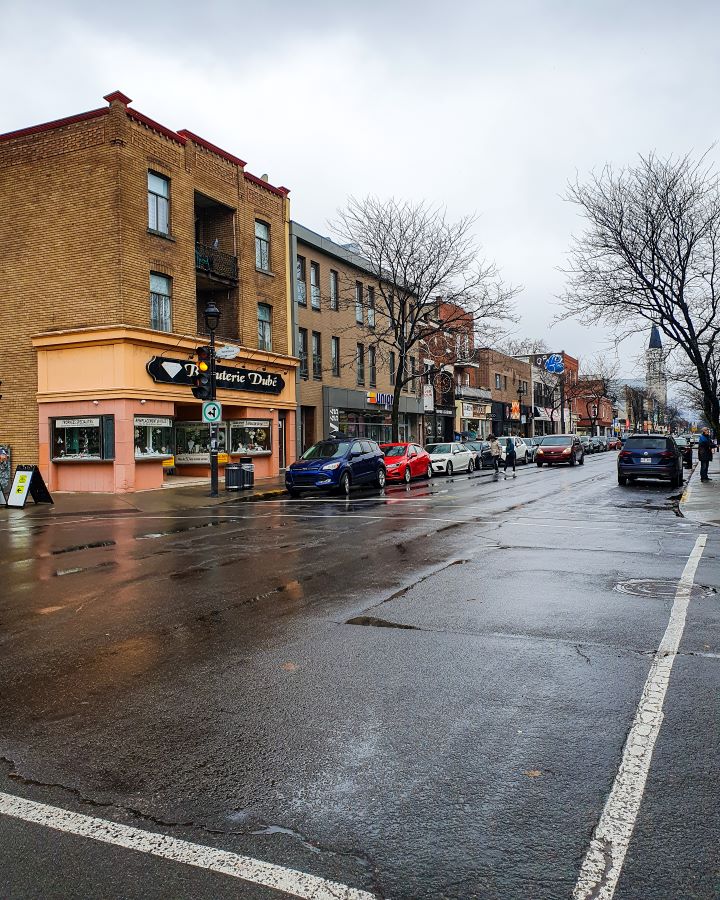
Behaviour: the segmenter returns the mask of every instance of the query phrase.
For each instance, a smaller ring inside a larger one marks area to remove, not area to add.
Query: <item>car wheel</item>
[[[403,476],[405,484],[409,484],[411,480],[411,473],[410,468],[411,467],[407,466],[404,472],[404,476]]]
[[[585,460],[584,454],[582,454],[579,459],[578,462],[579,465],[584,465],[584,458]]]
[[[378,471],[376,478],[376,485],[380,490],[384,489],[386,482],[386,474],[385,470],[382,466]]]
[[[543,466],[543,462],[541,461],[537,461],[536,463],[537,467],[541,467]]]
[[[426,477],[429,481],[432,477],[432,466],[430,463],[427,468]]]
[[[453,472],[453,466],[451,462],[448,462],[446,468],[446,475],[448,476],[452,476]]]
[[[351,482],[350,474],[346,471],[341,477],[339,484],[339,492],[348,496],[350,492]]]
[[[682,469],[679,469],[675,481],[675,487],[682,488],[684,483],[684,479]]]
[[[467,472],[469,474],[471,474],[474,470],[474,463],[472,458],[471,457],[468,463]]]
[[[619,475],[618,476],[618,484],[624,487],[627,483],[627,479],[625,476]]]

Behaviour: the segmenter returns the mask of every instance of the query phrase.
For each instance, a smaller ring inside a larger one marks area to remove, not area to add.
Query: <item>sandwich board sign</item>
[[[24,508],[29,493],[35,503],[54,503],[37,466],[27,465],[18,465],[14,477],[6,503],[7,507]]]

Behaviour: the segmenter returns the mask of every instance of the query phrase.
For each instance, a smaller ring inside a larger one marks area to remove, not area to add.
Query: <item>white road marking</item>
[[[615,892],[641,803],[656,741],[664,716],[663,707],[671,672],[685,626],[686,616],[695,574],[707,540],[707,534],[700,534],[686,564],[678,585],[667,628],[652,663],[624,749],[619,769],[582,865],[573,895],[574,900],[611,900]]]
[[[372,894],[312,875],[230,852],[86,815],[0,792],[0,814],[52,829],[219,873],[276,890],[292,896],[309,900],[377,900]]]

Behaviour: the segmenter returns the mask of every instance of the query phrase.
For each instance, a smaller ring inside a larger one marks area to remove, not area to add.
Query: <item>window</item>
[[[169,212],[170,180],[165,177],[148,171],[148,229],[167,235],[170,231]]]
[[[395,353],[392,351],[390,351],[389,356],[389,380],[391,385],[394,385],[396,380],[396,370]]]
[[[90,417],[55,418],[50,420],[52,436],[52,457],[54,461],[69,460],[76,461],[114,459],[114,415]]]
[[[173,420],[168,417],[134,416],[134,437],[135,459],[166,457],[173,455]]]
[[[311,305],[313,309],[319,310],[321,305],[320,300],[320,268],[318,262],[310,262]]]
[[[416,359],[414,356],[410,356],[411,379],[412,377],[411,387],[414,391],[415,384],[415,380],[417,373],[417,368]]]
[[[372,345],[368,350],[369,376],[369,383],[371,387],[375,387],[377,382],[376,371],[376,348]]]
[[[299,328],[298,354],[300,362],[299,373],[301,378],[308,378],[308,336],[307,329],[303,328]]]
[[[313,375],[313,379],[322,379],[322,361],[321,336],[319,332],[313,331],[312,334],[312,353]]]
[[[339,337],[333,336],[331,339],[331,364],[333,376],[339,377],[340,373],[340,341]]]
[[[508,387],[508,380],[506,374],[504,377],[503,375],[504,389],[505,390],[507,391]]]
[[[306,271],[306,262],[304,257],[298,255],[296,266],[296,293],[298,305],[307,305]]]
[[[150,273],[150,328],[169,333],[172,329],[171,302],[171,278],[157,273]]]
[[[367,292],[367,323],[370,328],[375,328],[375,291],[373,287],[368,287]]]
[[[259,220],[255,220],[255,262],[256,268],[265,271],[270,271],[270,232],[269,225]]]
[[[357,384],[360,385],[365,385],[365,373],[364,350],[364,345],[359,343],[358,342],[356,350],[356,362]]]
[[[258,349],[269,351],[272,349],[272,309],[270,305],[262,303],[258,303]]]
[[[200,422],[184,422],[175,423],[175,461],[179,464],[197,464],[208,465],[210,461],[209,431],[208,425]],[[225,422],[215,426],[217,436],[219,452],[226,452],[227,440],[227,431]]]
[[[262,419],[254,420],[250,418],[229,422],[230,436],[230,446],[229,450],[230,454],[253,455],[270,454],[272,449],[271,443],[272,429],[272,420]]]
[[[363,324],[364,320],[363,315],[363,286],[361,282],[356,282],[355,289],[355,308],[356,322],[359,324]]]
[[[338,274],[338,272],[334,270],[330,270],[330,310],[338,310],[339,306]]]
[[[495,376],[495,388],[499,390],[502,389],[502,382],[501,375],[496,373]]]

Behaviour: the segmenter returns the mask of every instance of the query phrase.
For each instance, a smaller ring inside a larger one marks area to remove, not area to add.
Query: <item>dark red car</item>
[[[428,478],[432,477],[432,466],[429,454],[419,445],[412,443],[397,442],[380,444],[380,447],[384,455],[387,479],[389,481],[403,481],[408,484],[413,478],[423,477]]]

